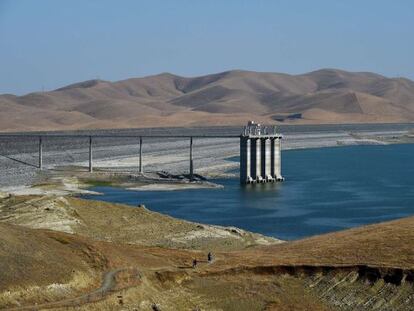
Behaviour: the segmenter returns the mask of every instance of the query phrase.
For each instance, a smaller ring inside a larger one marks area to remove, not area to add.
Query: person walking
[[[198,259],[194,258],[192,264],[192,268],[196,268],[197,264],[197,260]]]
[[[207,256],[208,262],[209,263],[211,263],[213,259],[213,256],[211,252],[209,252]]]

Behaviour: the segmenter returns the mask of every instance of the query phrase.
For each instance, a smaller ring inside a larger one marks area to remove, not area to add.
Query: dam
[[[284,179],[281,174],[281,145],[282,135],[278,133],[276,127],[269,127],[258,124],[251,120],[244,128],[240,138],[240,184],[261,183],[283,181]]]
[[[86,171],[93,172],[95,167],[95,162],[100,160],[99,154],[102,150],[102,144],[108,148],[115,147],[119,140],[129,140],[131,144],[138,146],[135,156],[137,156],[136,169],[132,166],[130,171],[143,175],[147,172],[144,170],[146,153],[145,142],[155,144],[163,140],[188,140],[188,145],[182,147],[188,149],[188,179],[194,180],[197,164],[193,157],[195,148],[193,144],[195,140],[214,138],[240,139],[240,180],[242,184],[282,181],[281,168],[281,143],[282,135],[278,133],[276,127],[265,126],[249,121],[240,134],[226,134],[221,131],[198,133],[194,132],[190,134],[156,133],[142,133],[138,134],[130,133],[113,134],[109,132],[93,133],[62,132],[52,133],[8,133],[0,134],[0,141],[7,149],[10,144],[21,145],[20,148],[32,147],[29,161],[23,161],[13,157],[13,149],[9,150],[11,156],[7,156],[8,151],[2,148],[1,152],[11,163],[16,162],[40,170],[51,169],[59,162],[53,158],[59,156],[55,151],[60,150],[67,156],[71,157],[81,153],[86,155],[80,164]],[[70,148],[78,143],[78,149]],[[49,161],[44,161],[46,147],[46,156]],[[102,168],[98,170],[103,172]],[[50,164],[44,162],[51,162]]]

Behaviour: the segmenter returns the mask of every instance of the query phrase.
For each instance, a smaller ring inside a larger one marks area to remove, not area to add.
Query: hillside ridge
[[[352,72],[328,68],[297,75],[280,73],[233,70],[196,77],[184,77],[167,73],[112,82],[98,79],[89,80],[67,85],[52,91],[31,93],[20,96],[9,94],[0,95],[0,131],[60,130],[71,129],[114,128],[168,126],[179,126],[240,125],[251,119],[266,123],[291,123],[306,124],[339,123],[397,123],[414,121],[414,82],[405,78],[389,78],[375,73],[365,72]]]

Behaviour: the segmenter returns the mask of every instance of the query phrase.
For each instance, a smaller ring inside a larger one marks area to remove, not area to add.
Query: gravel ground
[[[111,130],[52,132],[44,132],[30,133],[30,135],[117,135],[137,135],[133,138],[117,137],[106,137],[94,138],[93,147],[94,167],[107,168],[115,170],[138,171],[139,135],[239,135],[242,127],[210,127],[208,128],[166,128]],[[401,137],[414,129],[414,124],[365,124],[363,125],[316,125],[280,126],[280,132],[284,134],[283,150],[289,149],[321,147],[356,144],[373,144],[384,143],[397,137]],[[38,137],[26,137],[27,133],[18,133],[19,137],[12,137],[0,134],[0,189],[5,190],[11,187],[29,185],[34,182],[38,173]],[[224,172],[238,167],[238,163],[230,158],[239,155],[239,140],[235,138],[195,138],[194,143],[194,165],[197,173],[209,176],[223,175]],[[143,162],[145,172],[164,170],[174,173],[188,172],[189,139],[175,138],[144,138],[143,147]],[[43,164],[45,169],[58,169],[58,167],[74,165],[88,167],[88,137],[43,137]]]

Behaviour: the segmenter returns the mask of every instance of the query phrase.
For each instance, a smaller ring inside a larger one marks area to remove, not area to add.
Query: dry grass
[[[349,265],[365,265],[402,268],[405,269],[414,269],[414,249],[411,244],[414,239],[414,217],[411,217],[379,224],[370,225],[314,237],[289,243],[260,248],[260,258],[256,259],[261,262],[271,262],[287,264],[334,265],[332,266]],[[246,256],[259,257],[248,251],[241,253],[242,257]]]
[[[76,271],[69,282],[65,283],[53,283],[42,286],[32,285],[34,286],[11,286],[6,290],[0,292],[0,306],[18,306],[23,303],[28,304],[36,302],[41,302],[54,301],[75,296],[81,292],[89,289],[96,285],[100,280],[96,274],[90,272],[89,274],[80,271]]]
[[[104,300],[71,308],[74,310],[149,310],[154,302],[159,304],[162,310],[255,310],[335,310],[335,308],[347,310],[369,310],[373,302],[385,310],[400,305],[402,310],[407,310],[414,290],[406,274],[414,271],[414,252],[411,241],[414,237],[414,217],[318,236],[303,240],[276,245],[244,248],[246,244],[239,244],[235,251],[214,250],[215,260],[213,264],[205,263],[206,251],[202,249],[196,250],[149,246],[168,239],[169,235],[175,232],[181,234],[201,230],[197,225],[178,220],[139,208],[133,208],[121,205],[66,198],[75,216],[81,221],[78,228],[79,235],[46,230],[37,230],[0,223],[0,270],[2,274],[0,301],[3,306],[47,301],[83,293],[98,287],[101,275],[106,271],[122,268],[137,269],[142,277],[139,281],[126,274],[120,274],[116,291]],[[396,273],[390,267],[404,269],[404,278],[399,285],[386,280],[383,273]],[[368,274],[361,274],[361,266],[380,267],[379,276],[372,280]],[[34,197],[10,199],[16,204],[23,204]],[[195,257],[202,261],[196,269],[191,269],[191,260]],[[122,295],[122,305],[117,297]]]
[[[151,246],[157,246],[175,248],[211,250],[236,250],[255,245],[278,243],[278,240],[238,229],[198,224],[174,218],[142,208],[119,204],[108,203],[100,201],[84,200],[72,197],[50,196],[14,196],[0,201],[0,221],[16,224],[32,228],[40,228],[79,234],[97,240]]]

